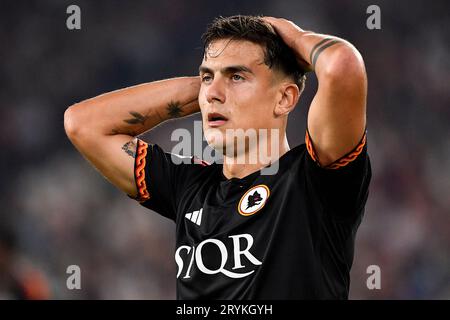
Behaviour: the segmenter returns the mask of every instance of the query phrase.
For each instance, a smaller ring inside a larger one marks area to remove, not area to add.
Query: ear
[[[297,85],[293,83],[283,83],[280,87],[278,96],[279,98],[275,107],[274,111],[275,117],[285,116],[289,114],[293,110],[297,103],[299,99],[300,95],[300,91]]]

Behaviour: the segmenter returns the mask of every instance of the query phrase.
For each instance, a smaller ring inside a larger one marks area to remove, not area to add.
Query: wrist
[[[314,71],[313,67],[309,58],[310,53],[307,45],[310,39],[316,35],[316,33],[312,31],[299,31],[299,34],[295,37],[292,45],[292,49],[296,52],[297,56],[298,62],[303,69],[307,72]]]

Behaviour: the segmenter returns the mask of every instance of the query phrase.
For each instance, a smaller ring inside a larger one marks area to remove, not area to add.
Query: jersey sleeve
[[[189,180],[190,169],[189,171],[189,164],[194,163],[191,157],[181,157],[165,152],[156,144],[152,145],[138,139],[136,151],[134,173],[138,194],[135,199],[143,206],[156,212],[170,219],[175,221],[180,194],[184,188],[184,184]]]
[[[332,217],[339,219],[348,219],[355,218],[363,213],[364,206],[367,200],[369,183],[371,178],[371,168],[369,156],[367,150],[367,136],[365,132],[359,143],[352,151],[329,165],[325,167],[320,165],[314,149],[314,145],[307,130],[305,140],[307,152],[305,152],[305,167],[308,187],[312,192],[312,196],[318,199],[324,211]]]

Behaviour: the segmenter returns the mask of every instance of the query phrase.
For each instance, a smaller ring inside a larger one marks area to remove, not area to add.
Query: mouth
[[[219,113],[213,112],[215,113],[209,113],[208,116],[208,125],[211,127],[219,127],[225,124],[228,120],[225,116]]]

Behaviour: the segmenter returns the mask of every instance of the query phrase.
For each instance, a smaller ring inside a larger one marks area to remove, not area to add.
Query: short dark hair
[[[260,16],[236,15],[235,16],[215,18],[213,22],[209,25],[202,37],[204,48],[204,56],[209,46],[213,41],[221,39],[246,40],[261,45],[264,50],[264,62],[269,68],[273,68],[281,71],[292,78],[302,92],[304,87],[306,78],[305,71],[298,63],[294,51],[286,45],[282,39],[275,31],[271,25],[267,23]]]

